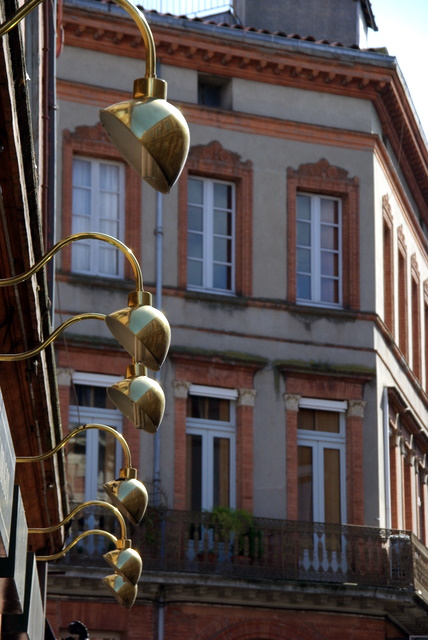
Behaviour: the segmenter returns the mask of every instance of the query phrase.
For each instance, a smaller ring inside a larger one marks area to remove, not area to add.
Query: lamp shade
[[[182,170],[188,154],[190,136],[186,121],[180,111],[162,98],[146,96],[118,103],[100,111],[100,119],[113,143],[122,155],[144,180],[161,193],[168,193],[177,180]]]
[[[112,334],[116,339],[137,362],[143,363],[152,370],[159,370],[164,361],[170,345],[171,335],[170,325],[164,314],[149,304],[145,304],[140,306],[128,307],[112,313],[106,317],[106,323]]]
[[[138,525],[145,513],[148,502],[148,494],[144,484],[135,478],[118,478],[117,480],[109,481],[103,485],[104,489],[114,505],[120,510],[122,514],[130,520],[134,525]]]
[[[116,574],[105,577],[102,581],[104,584],[119,604],[129,610],[133,605],[136,599],[138,588],[137,586],[132,584],[127,580]]]
[[[142,560],[138,553],[133,548],[126,548],[121,550],[117,549],[106,553],[103,557],[112,568],[119,573],[120,576],[128,581],[133,585],[137,584],[142,572]]]
[[[157,382],[144,375],[139,375],[128,377],[122,381],[116,383],[107,389],[107,393],[110,399],[120,411],[138,427],[150,433],[156,432],[162,420],[165,408],[165,397],[161,387]]]

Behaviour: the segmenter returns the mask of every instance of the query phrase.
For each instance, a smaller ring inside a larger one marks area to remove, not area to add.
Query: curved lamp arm
[[[115,0],[116,3],[129,13],[139,29],[142,36],[146,51],[146,77],[156,77],[156,57],[154,39],[144,14],[134,5],[128,0]],[[6,34],[12,29],[44,0],[29,0],[8,19],[0,25],[0,37]]]
[[[109,503],[99,500],[91,500],[83,503],[74,509],[59,523],[50,527],[44,528],[29,528],[28,532],[32,534],[35,533],[50,533],[59,529],[68,522],[80,511],[88,506],[101,506],[107,508],[112,511],[118,520],[121,528],[121,536],[120,540],[125,540],[127,537],[126,524],[124,518],[118,509]],[[105,534],[116,543],[118,542],[118,538],[107,532],[102,532]],[[60,554],[66,553],[68,549],[64,549]],[[83,532],[87,534],[88,536],[88,532]]]
[[[96,232],[83,232],[68,236],[57,243],[36,263],[25,273],[0,280],[0,287],[5,287],[19,284],[32,276],[39,270],[60,250],[67,245],[79,240],[88,239],[94,239],[102,241],[112,245],[123,253],[132,266],[136,282],[136,291],[143,291],[143,279],[141,267],[133,252],[122,242],[110,235]]]
[[[59,552],[46,556],[36,556],[36,561],[49,561],[58,559],[64,555],[74,546],[81,540],[86,537],[90,535],[101,535],[106,537],[117,546],[120,541],[112,534],[108,532],[103,530],[94,529],[92,530],[84,531]],[[28,530],[31,532],[32,530]]]
[[[16,463],[24,463],[42,461],[47,459],[56,453],[67,444],[68,441],[83,432],[90,429],[98,429],[109,433],[115,437],[120,443],[123,448],[125,467],[129,468],[132,467],[131,460],[131,454],[130,449],[124,437],[117,431],[113,428],[106,425],[95,423],[88,424],[82,425],[73,430],[59,442],[57,446],[49,452],[35,456],[21,457],[16,458]]]

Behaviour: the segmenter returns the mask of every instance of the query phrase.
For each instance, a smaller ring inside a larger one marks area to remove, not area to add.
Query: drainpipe
[[[156,239],[156,293],[155,297],[156,303],[156,308],[162,310],[162,271],[163,249],[163,203],[162,194],[157,191],[156,210],[156,227],[154,232]],[[154,435],[153,468],[153,505],[160,505],[160,432],[158,429]],[[156,381],[160,383],[160,371],[156,371],[155,376]],[[158,78],[160,76],[158,71]]]
[[[389,436],[389,411],[388,392],[388,388],[384,387],[382,398],[383,420],[384,467],[384,487],[385,509],[385,528],[391,529],[392,525],[391,510],[391,499],[390,476],[390,459]]]

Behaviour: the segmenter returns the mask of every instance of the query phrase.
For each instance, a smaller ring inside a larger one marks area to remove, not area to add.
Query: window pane
[[[339,261],[339,257],[336,252],[332,252],[322,251],[321,254],[321,274],[329,276],[338,276],[339,272],[338,267]]]
[[[339,301],[339,287],[338,280],[334,279],[321,278],[321,299],[323,302],[338,303]]]
[[[227,399],[206,397],[204,396],[189,395],[187,402],[187,416],[190,417],[203,420],[216,420],[226,422],[230,422],[230,401]]]
[[[313,470],[312,447],[298,446],[298,519],[302,521],[313,521]]]
[[[311,220],[311,200],[309,196],[297,195],[297,218],[301,220]]]
[[[231,268],[226,265],[221,265],[215,264],[213,270],[213,288],[228,290],[231,290]]]
[[[74,244],[72,256],[73,260],[73,269],[77,271],[88,272],[90,271],[90,250],[89,246],[77,243]]]
[[[299,274],[297,277],[297,299],[311,300],[311,277],[309,276]]]
[[[73,187],[72,194],[72,205],[73,215],[79,214],[81,216],[90,216],[91,212],[91,191],[88,189]]]
[[[97,485],[97,498],[104,498],[104,493],[103,484],[108,481],[112,480],[115,476],[116,454],[116,439],[102,431],[99,431],[98,438],[98,462]]]
[[[90,231],[91,227],[91,220],[90,216],[73,215],[72,227],[73,233],[79,233],[83,232]],[[77,246],[89,245],[89,242],[79,241],[79,243],[73,245],[73,250]]]
[[[298,412],[298,429],[301,429],[313,431],[320,431],[332,433],[340,433],[340,414],[335,411],[328,411],[312,409],[300,408]]]
[[[100,163],[100,188],[107,191],[114,192],[119,192],[119,167],[115,165]]]
[[[90,161],[74,158],[73,161],[72,177],[72,181],[73,185],[83,187],[91,187],[91,163]]]
[[[325,505],[324,522],[341,524],[340,491],[340,451],[336,449],[326,449],[324,451],[324,495]]]
[[[230,236],[232,232],[232,216],[230,212],[224,211],[214,211],[214,233],[219,235],[223,235]]]
[[[226,438],[221,438],[215,437],[213,444],[213,475],[213,506],[230,506],[230,440]]]
[[[232,189],[231,185],[229,185],[218,183],[214,183],[214,208],[232,209]]]
[[[117,251],[113,248],[105,247],[101,247],[99,253],[99,270],[100,274],[106,274],[104,275],[114,276],[118,275],[118,256]]]
[[[339,204],[337,201],[329,199],[321,198],[321,221],[330,223],[335,224],[339,224]]]
[[[201,234],[189,233],[188,236],[188,258],[202,258],[203,252],[203,241],[202,243],[203,238]]]
[[[188,260],[187,267],[188,265],[187,272],[187,277],[189,285],[202,286],[202,262],[194,260]]]
[[[116,220],[118,219],[119,203],[119,197],[117,193],[100,192],[99,196],[100,214],[100,219]]]
[[[231,252],[232,248],[230,239],[218,237],[214,237],[214,260],[220,262],[226,262],[231,263]]]
[[[325,249],[338,250],[338,228],[333,226],[321,225],[321,247]]]
[[[186,434],[186,510],[200,511],[202,507],[202,435]]]
[[[297,222],[297,244],[300,246],[304,246],[311,247],[311,229],[310,224],[303,222]]]
[[[70,485],[71,495],[71,501],[81,503],[85,501],[86,466],[87,449],[86,448],[86,434],[81,434],[72,439],[66,446],[67,456],[66,454],[67,472],[67,477]],[[70,431],[79,426],[76,424],[69,424]]]
[[[188,229],[194,231],[203,231],[203,210],[201,207],[193,206],[188,206]]]
[[[297,251],[297,271],[300,272],[311,273],[311,253],[310,249],[303,249],[299,248]]]
[[[203,204],[203,182],[204,181],[192,178],[189,178],[188,183],[188,202],[194,204]]]

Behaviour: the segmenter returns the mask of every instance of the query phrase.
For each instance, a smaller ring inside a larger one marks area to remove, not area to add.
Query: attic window
[[[210,107],[216,108],[231,109],[232,105],[231,94],[231,81],[227,78],[216,76],[205,75],[201,74],[198,78],[198,104]]]

